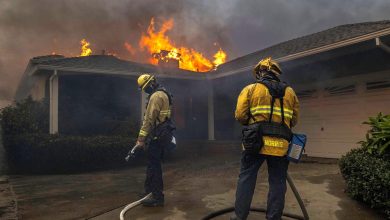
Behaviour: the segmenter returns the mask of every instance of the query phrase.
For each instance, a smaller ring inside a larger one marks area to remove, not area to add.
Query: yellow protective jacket
[[[266,86],[260,83],[255,83],[247,86],[242,90],[238,98],[235,114],[235,117],[241,124],[246,125],[268,120],[271,112],[271,96]],[[285,95],[283,99],[284,117],[286,125],[290,127],[290,128],[296,125],[298,121],[299,107],[299,101],[294,91],[291,87],[287,87],[285,91]],[[288,148],[288,141],[281,138],[265,136],[263,137],[264,145],[259,153],[263,154],[277,156],[282,156],[286,155]],[[280,123],[282,119],[281,116],[280,100],[276,98],[273,111],[272,121]]]
[[[143,123],[140,130],[138,138],[139,141],[145,141],[146,137],[161,123],[165,121],[166,121],[166,119],[171,117],[171,107],[169,101],[168,95],[165,92],[161,91],[156,91],[150,96],[144,116]]]

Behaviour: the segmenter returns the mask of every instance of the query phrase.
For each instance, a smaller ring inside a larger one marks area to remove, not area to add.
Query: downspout
[[[214,141],[215,139],[215,130],[214,107],[214,95],[213,82],[214,81],[210,80],[208,82],[208,140],[210,141]]]
[[[50,134],[54,134],[58,133],[58,77],[57,70],[54,70],[53,74],[50,76],[49,81],[49,112],[50,110],[49,119],[49,132]]]
[[[378,36],[376,39],[375,37],[376,46],[380,47],[380,48],[388,53],[390,53],[390,47],[382,42]]]

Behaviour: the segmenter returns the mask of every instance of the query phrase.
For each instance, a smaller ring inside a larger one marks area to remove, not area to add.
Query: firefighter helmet
[[[141,74],[143,75],[139,76],[137,81],[139,88],[143,90],[154,80],[155,80],[155,77],[153,75],[147,74]]]
[[[272,60],[272,58],[271,57],[267,57],[267,58],[260,60],[258,64],[255,67],[253,71],[253,73],[255,77],[259,74],[261,70],[265,70],[273,73],[277,76],[278,76],[283,73],[279,65],[276,61]]]

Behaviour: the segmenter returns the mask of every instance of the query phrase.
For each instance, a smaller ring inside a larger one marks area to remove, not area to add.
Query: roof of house
[[[35,57],[31,59],[30,66],[30,71],[34,72],[40,69],[69,71],[95,73],[108,74],[131,75],[137,75],[141,72],[149,72],[166,77],[197,79],[205,79],[208,75],[212,77],[218,75],[222,76],[227,73],[235,72],[235,73],[252,68],[252,66],[256,64],[261,57],[270,56],[276,59],[286,57],[312,50],[336,44],[340,47],[346,44],[340,44],[340,42],[345,42],[352,39],[359,38],[359,40],[365,40],[374,38],[378,36],[386,35],[390,34],[390,20],[384,21],[370,22],[343,25],[281,43],[275,45],[244,56],[230,61],[219,66],[216,72],[214,70],[212,74],[204,73],[201,74],[196,72],[178,69],[163,68],[148,64],[143,64],[120,59],[114,56],[106,55],[94,55],[82,57],[66,57],[59,55],[54,55]],[[359,42],[355,40],[348,44]]]
[[[342,25],[316,33],[308,35],[280,43],[275,45],[258,51],[238,58],[230,61],[218,67],[218,73],[229,71],[255,65],[261,58],[270,56],[276,59],[322,47],[329,45],[364,36],[373,33],[378,32],[378,36],[383,35],[381,31],[387,29],[387,34],[390,34],[390,20],[383,20],[385,21],[370,22]],[[375,34],[370,38],[375,38]]]
[[[31,71],[35,72],[35,71],[40,69],[79,72],[96,73],[109,74],[128,75],[139,75],[139,73],[144,72],[152,73],[166,77],[183,76],[183,78],[191,77],[195,76],[199,78],[199,73],[180,69],[167,68],[163,68],[149,64],[144,64],[120,59],[111,55],[93,55],[81,57],[66,57],[59,55],[49,55],[47,56],[43,56],[35,57],[30,60]]]

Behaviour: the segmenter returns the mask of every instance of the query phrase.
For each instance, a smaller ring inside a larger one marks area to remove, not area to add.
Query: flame
[[[155,30],[155,22],[153,17],[146,32],[142,34],[139,44],[141,51],[147,50],[152,56],[148,61],[152,64],[157,65],[159,61],[168,62],[170,58],[179,61],[179,68],[188,70],[204,72],[211,70],[225,61],[227,56],[225,52],[221,48],[214,56],[215,60],[211,61],[205,57],[199,52],[192,48],[188,48],[183,46],[177,47],[173,41],[165,34],[174,27],[174,22],[172,18],[166,21],[164,21],[159,30]],[[166,51],[169,53],[162,53]]]
[[[214,58],[213,65],[214,63],[215,67],[219,66],[221,64],[226,62],[226,60],[227,54],[220,48],[218,52],[213,56]]]
[[[82,39],[80,42],[81,46],[81,52],[80,56],[88,56],[92,54],[92,50],[89,48],[90,44],[86,39]]]

